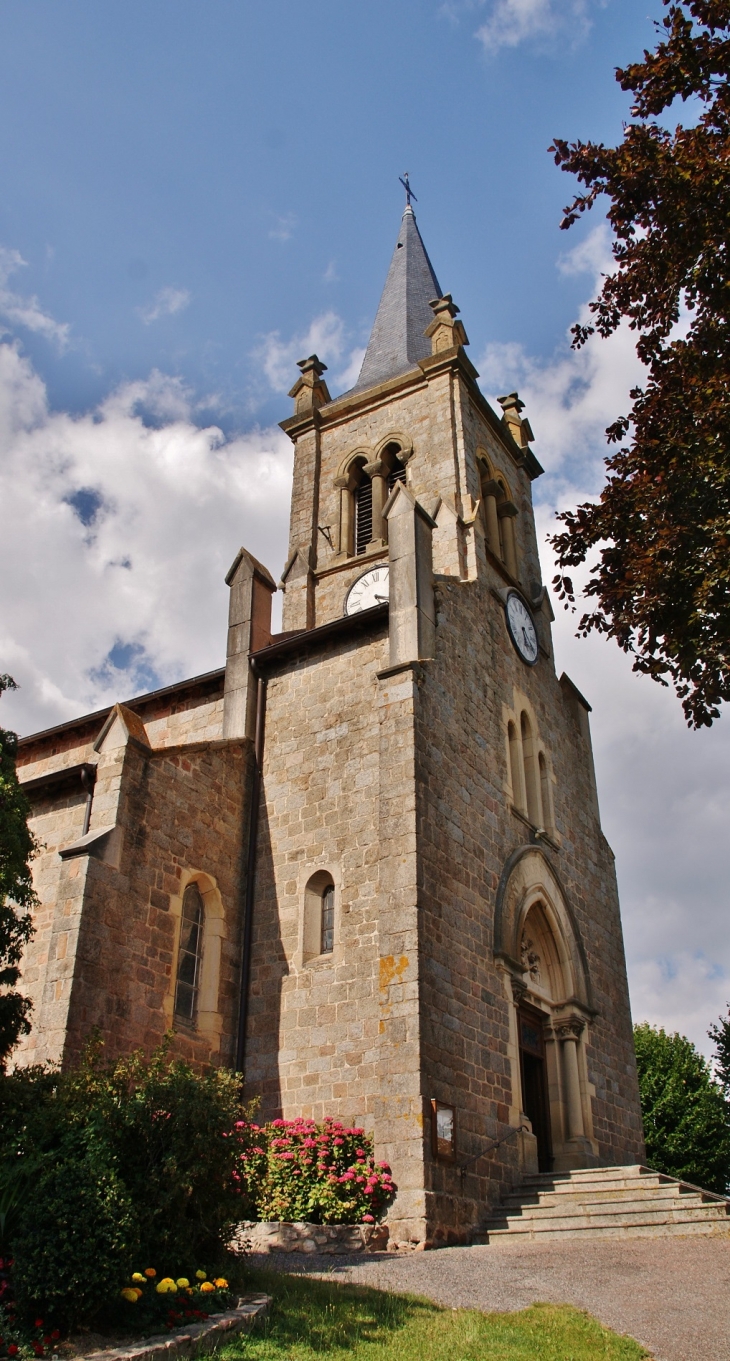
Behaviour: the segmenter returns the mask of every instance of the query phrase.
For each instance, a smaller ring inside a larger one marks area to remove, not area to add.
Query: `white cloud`
[[[366,350],[365,346],[352,348],[345,366],[332,380],[332,393],[348,391],[355,383],[359,376]]]
[[[727,835],[727,810],[730,805],[730,732],[727,715],[709,730],[689,732],[674,693],[632,673],[630,661],[612,641],[575,638],[576,617],[554,602],[557,617],[553,629],[558,671],[565,669],[593,706],[591,722],[604,830],[616,854],[634,1017],[686,1033],[708,1054],[707,1028],[730,999],[730,940],[727,929],[730,889],[730,839]],[[518,388],[536,436],[535,451],[547,472],[534,486],[544,580],[550,584],[556,567],[545,538],[557,528],[553,513],[599,493],[603,480],[603,461],[607,452],[605,427],[629,407],[628,389],[643,378],[630,331],[623,328],[606,342],[594,336],[581,351],[571,351],[568,338],[549,362],[536,360],[518,345],[489,346],[479,365],[484,385],[495,394]],[[558,264],[562,274],[591,270],[594,290],[610,259],[608,234],[600,227]]]
[[[493,54],[501,49],[515,47],[526,41],[536,41],[543,45],[560,39],[574,46],[584,38],[590,26],[587,0],[491,0],[488,16],[476,33],[488,53]]]
[[[297,378],[297,361],[314,353],[334,371],[328,375],[328,386],[333,396],[353,385],[361,367],[364,349],[358,346],[347,351],[345,326],[340,316],[331,309],[314,318],[307,331],[284,341],[278,331],[267,333],[256,355],[272,388],[280,392],[288,391]]]
[[[9,278],[28,265],[18,251],[0,246],[0,316],[12,325],[19,326],[41,335],[57,344],[60,349],[64,349],[68,346],[70,326],[66,323],[58,323],[42,309],[35,295],[27,297],[13,291],[8,285]]]
[[[593,229],[581,240],[558,258],[558,270],[564,277],[570,277],[589,272],[598,282],[599,276],[615,267],[611,246],[612,239],[608,224],[604,222]]]
[[[190,304],[190,295],[189,290],[167,286],[158,291],[153,301],[145,307],[136,309],[146,326],[165,316],[175,315],[185,309]]]
[[[284,242],[291,238],[297,224],[297,217],[290,212],[285,214],[276,216],[275,220],[268,233],[270,239],[276,240]]]
[[[585,498],[600,489],[601,467],[607,451],[605,429],[617,416],[629,410],[629,389],[642,381],[644,371],[636,356],[634,337],[628,326],[623,326],[607,341],[595,335],[578,351],[570,349],[569,336],[550,360],[535,359],[516,343],[488,344],[478,363],[483,387],[495,395],[517,387],[535,417],[534,429],[539,424],[539,455],[550,469],[550,497]],[[606,229],[601,225],[558,263],[561,274],[576,273],[591,269],[595,290],[610,258]],[[580,309],[580,320],[587,323],[591,318],[587,305]],[[537,484],[536,495],[543,496],[542,484]]]
[[[202,429],[196,424],[190,395],[179,381],[154,372],[148,381],[123,385],[96,409],[77,418],[49,408],[43,383],[16,346],[0,343],[0,500],[3,505],[3,532],[0,538],[0,670],[9,670],[23,688],[2,701],[2,722],[23,732],[42,728],[140,691],[223,664],[228,595],[223,577],[242,542],[277,575],[286,555],[292,448],[279,429],[256,430],[228,440],[215,426]]]

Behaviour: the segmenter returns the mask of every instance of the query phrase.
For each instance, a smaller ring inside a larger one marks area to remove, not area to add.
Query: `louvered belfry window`
[[[328,885],[324,890],[322,898],[321,935],[321,954],[332,953],[334,946],[334,885]]]
[[[392,467],[388,477],[388,490],[390,493],[398,482],[406,483],[406,469],[404,464],[399,459],[394,458]]]
[[[202,958],[202,945],[204,918],[204,906],[198,885],[192,882],[185,890],[183,901],[175,1001],[175,1017],[193,1024],[196,1017]]]
[[[355,489],[355,551],[358,555],[364,553],[372,537],[372,484],[368,476],[363,474],[360,482]]]

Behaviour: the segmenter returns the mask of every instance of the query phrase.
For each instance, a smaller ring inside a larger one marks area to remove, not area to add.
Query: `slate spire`
[[[429,302],[441,296],[441,290],[418,229],[414,212],[409,203],[404,211],[399,234],[359,377],[352,391],[360,391],[406,372],[431,353],[431,343],[424,333],[434,318]]]

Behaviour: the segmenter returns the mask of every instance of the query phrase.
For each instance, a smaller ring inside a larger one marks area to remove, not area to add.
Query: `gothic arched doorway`
[[[511,1058],[513,1073],[512,1123],[525,1125],[529,1131],[523,1142],[526,1169],[565,1170],[595,1163],[598,1150],[592,1136],[592,1113],[585,1049],[587,1030],[594,1015],[586,958],[575,918],[556,874],[543,852],[532,844],[513,854],[505,867],[498,893],[495,921],[495,953],[504,968],[507,993],[511,1002]]]

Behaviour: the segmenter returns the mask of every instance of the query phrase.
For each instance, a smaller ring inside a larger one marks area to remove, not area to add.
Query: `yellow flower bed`
[[[148,1267],[143,1272],[135,1271],[131,1276],[131,1284],[125,1286],[118,1292],[126,1304],[137,1305],[140,1321],[153,1322],[158,1321],[170,1329],[191,1322],[207,1318],[211,1312],[215,1313],[230,1306],[231,1301],[226,1297],[229,1288],[227,1280],[222,1275],[211,1281],[203,1269],[195,1271],[193,1286],[187,1276],[164,1276],[158,1281],[156,1268]]]

